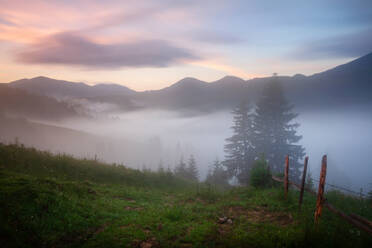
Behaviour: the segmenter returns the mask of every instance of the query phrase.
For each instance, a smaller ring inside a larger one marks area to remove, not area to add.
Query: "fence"
[[[324,195],[324,189],[326,184],[327,162],[327,156],[325,155],[323,156],[319,180],[318,191],[317,193],[305,187],[306,173],[307,173],[308,157],[305,158],[304,163],[304,167],[301,181],[300,185],[294,182],[289,181],[289,156],[287,155],[285,159],[284,177],[283,179],[273,176],[272,177],[273,180],[284,184],[284,197],[287,198],[289,185],[291,185],[300,190],[299,201],[299,209],[301,209],[303,198],[304,191],[305,191],[314,195],[317,197],[315,213],[314,214],[314,221],[316,225],[318,223],[321,216],[323,207],[325,207],[329,210],[356,227],[372,235],[372,222],[358,215],[354,214],[347,214],[338,209],[328,202]]]

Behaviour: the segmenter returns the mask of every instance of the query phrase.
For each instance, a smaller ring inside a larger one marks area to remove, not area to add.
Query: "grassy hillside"
[[[283,200],[282,187],[268,189],[234,188],[218,192],[214,187],[201,184],[197,185],[177,179],[171,173],[145,173],[118,165],[110,165],[90,160],[79,160],[63,155],[56,156],[49,153],[14,145],[0,145],[0,241],[3,247],[372,247],[372,240],[370,236],[354,228],[325,210],[319,226],[314,228],[312,216],[315,204],[313,197],[306,195],[302,212],[298,212],[296,191],[291,191],[288,200]],[[367,203],[335,193],[327,197],[338,207],[372,218],[371,206]]]

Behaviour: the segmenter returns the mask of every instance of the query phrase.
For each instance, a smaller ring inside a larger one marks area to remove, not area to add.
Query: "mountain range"
[[[207,112],[231,109],[244,99],[251,102],[255,102],[265,84],[272,80],[272,77],[258,78],[247,80],[231,76],[227,76],[219,80],[212,82],[206,82],[193,78],[185,78],[168,87],[158,90],[138,92],[117,84],[100,84],[92,86],[82,83],[71,82],[43,77],[17,80],[6,84],[8,88],[21,90],[40,97],[54,98],[63,103],[70,102],[75,99],[84,100],[90,103],[104,103],[116,106],[115,110],[133,111],[139,109],[162,109],[180,111],[187,113],[198,114]],[[336,110],[356,106],[372,107],[372,53],[371,53],[350,62],[320,73],[309,76],[298,74],[291,77],[287,76],[279,76],[275,78],[283,84],[284,91],[288,99],[300,112],[309,110],[330,109]]]

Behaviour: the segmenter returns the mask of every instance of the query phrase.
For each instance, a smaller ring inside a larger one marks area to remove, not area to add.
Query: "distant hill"
[[[9,83],[10,86],[14,88],[23,89],[36,94],[49,96],[57,98],[79,98],[103,96],[112,95],[125,95],[130,94],[134,92],[127,87],[115,84],[99,84],[94,86],[90,86],[86,84],[80,82],[78,83],[61,80],[57,80],[45,77],[37,77],[30,79],[23,79],[15,81]]]
[[[128,111],[144,108],[164,109],[194,113],[202,113],[232,108],[244,99],[252,102],[256,100],[265,84],[271,81],[273,77],[257,78],[245,81],[239,78],[231,76],[227,76],[219,80],[209,83],[193,78],[185,78],[168,87],[158,90],[137,92],[120,85],[102,85],[91,86],[81,83],[75,83],[42,77],[19,80],[8,84],[12,87],[24,89],[30,92],[60,98],[86,98],[94,102],[105,102],[117,105],[121,110]],[[298,74],[292,77],[286,76],[278,76],[277,78],[282,84],[288,100],[294,104],[299,111],[303,111],[323,109],[340,109],[357,105],[372,105],[372,53],[345,64],[326,71],[309,76]]]
[[[309,82],[317,92],[321,96],[325,98],[332,98],[334,104],[347,105],[352,105],[360,103],[371,103],[372,99],[372,53],[345,64],[336,67],[321,73],[315,74],[309,77]]]
[[[93,157],[94,155],[90,152],[94,151],[96,145],[100,141],[99,137],[83,132],[71,129],[29,121],[24,118],[9,118],[0,115],[0,121],[1,125],[0,134],[0,142],[9,143],[14,143],[16,139],[21,143],[27,146],[35,147],[39,149],[57,152],[63,152],[82,156],[84,154],[87,156]],[[78,150],[80,154],[76,154]]]
[[[66,103],[57,101],[56,99],[46,96],[35,95],[24,90],[12,88],[5,84],[0,84],[0,115],[20,116],[22,117],[34,119],[52,120],[56,121],[61,119],[77,117],[79,116],[77,112]]]
[[[251,87],[244,80],[232,77],[226,77],[215,82],[209,83],[192,78],[186,78],[164,89],[153,91],[140,92],[132,96],[132,99],[136,102],[141,102],[145,108],[156,108],[176,110],[187,111],[185,110],[205,112],[230,108],[251,93]]]

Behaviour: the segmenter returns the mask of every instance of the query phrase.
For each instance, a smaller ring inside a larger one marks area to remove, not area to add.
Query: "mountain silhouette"
[[[179,111],[186,111],[192,113],[200,113],[230,109],[243,100],[255,102],[265,84],[272,80],[272,77],[257,78],[246,81],[240,78],[232,76],[227,76],[219,80],[212,82],[207,82],[189,77],[183,79],[164,89],[138,92],[117,84],[101,84],[92,86],[82,83],[76,83],[43,77],[15,81],[8,84],[10,87],[23,89],[35,94],[63,99],[74,98],[86,98],[92,101],[112,103],[118,105],[122,110],[129,111],[140,108],[155,109],[163,109]],[[299,111],[304,111],[324,109],[340,109],[357,105],[368,106],[372,104],[372,52],[353,61],[319,73],[309,76],[298,74],[291,76],[277,76],[276,79],[281,82],[288,100],[294,104]]]
[[[80,98],[101,96],[114,95],[126,95],[135,92],[126,87],[116,84],[98,84],[94,86],[90,86],[84,83],[71,82],[62,80],[58,80],[40,76],[30,79],[23,79],[11,82],[10,86],[14,88],[23,89],[35,94],[48,96],[58,98],[56,99],[73,98]]]
[[[0,116],[5,115],[28,118],[32,119],[53,120],[59,120],[69,118],[75,118],[81,116],[71,107],[67,103],[58,101],[56,99],[46,96],[35,95],[24,90],[12,88],[5,84],[0,84]]]

